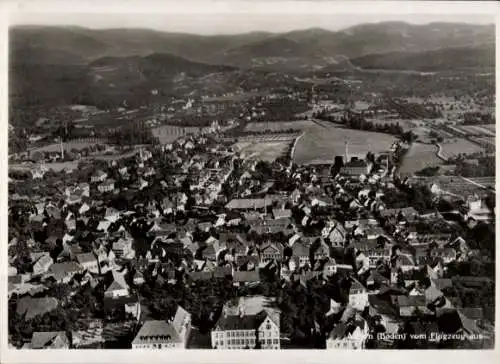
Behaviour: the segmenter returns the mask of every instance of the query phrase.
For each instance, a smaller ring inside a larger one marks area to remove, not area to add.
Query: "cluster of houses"
[[[477,307],[455,307],[442,292],[454,284],[446,275],[446,266],[455,261],[465,261],[474,253],[462,237],[420,231],[418,226],[440,218],[434,213],[419,213],[412,207],[392,208],[384,203],[383,197],[396,189],[385,168],[377,169],[368,161],[357,159],[345,164],[335,178],[317,167],[302,167],[294,170],[275,162],[272,166],[294,186],[294,190],[269,192],[273,185],[254,181],[256,161],[244,161],[235,169],[238,154],[205,136],[199,138],[185,137],[155,150],[142,149],[128,161],[112,161],[105,167],[92,169],[88,181],[75,181],[60,188],[60,195],[31,199],[25,212],[32,235],[25,242],[29,250],[30,269],[16,267],[17,254],[9,254],[9,297],[18,296],[18,312],[27,319],[56,308],[59,303],[52,297],[39,298],[48,281],[75,287],[89,284],[93,287],[105,281],[105,306],[124,311],[127,318],[124,324],[131,326],[131,348],[167,349],[188,347],[192,323],[191,314],[179,306],[173,320],[151,320],[145,317],[137,290],[149,275],[166,283],[190,285],[197,282],[227,277],[237,289],[261,285],[263,273],[274,272],[282,284],[299,284],[307,286],[311,280],[326,282],[336,274],[344,274],[349,280],[348,298],[343,302],[332,301],[327,316],[339,315],[338,321],[326,340],[327,349],[365,349],[369,334],[380,328],[389,333],[398,333],[402,322],[422,315],[433,316],[436,322],[455,320],[460,330],[469,334],[479,333]],[[241,298],[238,305],[226,305],[211,332],[211,347],[215,349],[241,349],[248,348],[281,349],[280,312],[271,312],[262,297]],[[27,348],[89,347],[102,344],[104,333],[119,329],[96,320],[85,332],[74,331],[70,341],[65,332],[35,332]],[[118,206],[110,202],[120,195],[129,196],[130,203]],[[19,239],[15,236],[9,243],[9,252],[14,251]],[[235,194],[225,196],[223,185],[229,185]],[[155,177],[167,168],[169,172],[160,180]],[[36,183],[45,183],[42,175]]]

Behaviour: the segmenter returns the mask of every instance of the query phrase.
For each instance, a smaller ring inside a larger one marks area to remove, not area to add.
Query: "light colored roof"
[[[181,340],[173,325],[165,321],[155,320],[146,321],[137,334],[134,340],[133,339],[133,344],[167,343],[177,343],[181,342]]]
[[[76,273],[82,270],[82,268],[78,263],[74,262],[65,262],[63,263],[56,263],[52,265],[49,269],[49,272],[53,274],[57,281],[63,278],[68,274],[72,273]]]
[[[69,341],[67,335],[63,330],[58,332],[34,332],[32,338],[31,344],[31,348],[36,349],[42,349],[46,348],[55,349],[60,349],[69,347]]]
[[[33,298],[26,296],[27,297],[20,298],[17,304],[16,312],[21,316],[25,315],[26,319],[30,319],[39,315],[42,315],[55,309],[58,305],[58,301],[56,298],[50,297]]]
[[[255,208],[257,209],[272,205],[273,200],[269,198],[263,199],[265,198],[258,198],[256,199],[235,199],[231,200],[227,205],[226,203],[226,208],[231,209],[251,209]]]
[[[96,261],[96,256],[95,258],[94,254],[89,252],[90,253],[82,253],[77,255],[76,258],[79,264],[95,261]]]

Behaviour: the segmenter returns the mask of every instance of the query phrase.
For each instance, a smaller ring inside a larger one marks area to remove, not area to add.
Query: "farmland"
[[[441,144],[442,148],[442,155],[446,158],[451,158],[460,154],[471,154],[481,152],[485,150],[476,144],[469,141],[465,139],[458,138],[456,139],[450,139],[446,140]]]
[[[285,156],[288,150],[291,141],[258,141],[260,142],[241,141],[234,145],[235,150],[242,152],[244,159],[261,160],[271,162],[282,156]]]
[[[402,175],[410,175],[427,167],[437,166],[443,164],[443,161],[437,157],[437,147],[434,145],[418,143],[413,143],[413,144],[408,151],[403,160],[403,162],[399,169],[399,173]]]
[[[494,137],[495,135],[495,125],[493,124],[484,124],[482,125],[465,125],[457,126],[454,128],[458,129],[471,136],[481,136]]]
[[[105,145],[104,140],[95,139],[97,140],[91,142],[73,141],[68,141],[63,144],[65,151],[69,151],[73,149],[80,150],[99,144]],[[60,152],[60,143],[54,143],[40,147],[34,148],[30,150],[31,153],[40,152]]]
[[[345,152],[345,143],[347,139],[349,143],[348,149],[349,157],[357,156],[364,158],[369,151],[376,153],[388,151],[396,138],[387,134],[358,130],[344,128],[343,125],[324,122],[317,122],[306,130],[304,134],[297,144],[293,158],[295,163],[300,164],[310,164],[317,160],[333,161],[335,156],[344,156]]]

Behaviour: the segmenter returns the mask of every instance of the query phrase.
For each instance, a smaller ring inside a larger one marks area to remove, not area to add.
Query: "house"
[[[260,251],[260,261],[262,262],[266,262],[274,260],[277,261],[282,261],[283,257],[283,248],[281,244],[277,243],[267,243]]]
[[[134,285],[140,285],[144,283],[145,281],[143,274],[139,271],[136,271],[133,277],[133,281]]]
[[[113,270],[112,272],[113,280],[112,282],[105,292],[103,296],[110,298],[115,298],[127,296],[129,295],[129,287],[126,282],[123,274]]]
[[[36,275],[45,274],[50,268],[53,263],[53,259],[51,258],[49,253],[47,253],[42,255],[38,258],[33,266],[33,274]]]
[[[132,343],[132,349],[163,349],[184,348],[184,344],[183,341],[177,332],[173,324],[166,322],[168,321],[153,320],[149,320],[144,322],[143,326],[139,330]]]
[[[229,315],[225,313],[220,317],[211,333],[212,348],[217,349],[252,349],[258,347],[265,349],[280,349],[280,337],[279,322],[275,322],[265,310],[262,311],[257,314],[246,314],[242,307],[240,313],[235,315]]]
[[[315,261],[321,260],[329,257],[330,255],[330,248],[323,239],[320,239],[319,244],[313,244],[314,247],[311,247],[312,253],[313,251],[313,256]]]
[[[401,295],[391,295],[391,302],[393,306],[397,309],[401,317],[410,317],[421,314],[427,314],[430,312],[428,308],[425,295],[413,295],[409,296]]]
[[[109,179],[105,181],[98,186],[98,191],[102,193],[106,193],[111,192],[113,191],[115,187],[114,186],[115,181],[113,179]]]
[[[345,322],[339,322],[331,332],[326,341],[326,348],[329,349],[358,350],[364,349],[369,335],[369,330],[368,323],[357,313],[355,317]]]
[[[355,159],[353,159],[342,166],[339,173],[342,176],[350,178],[354,178],[358,179],[363,175],[365,175],[369,173],[369,167],[367,163],[363,160]]]
[[[108,175],[104,171],[100,170],[97,170],[91,177],[91,181],[92,183],[103,182],[105,181]]]
[[[186,348],[191,330],[192,315],[180,306],[178,306],[172,324],[180,339],[183,347]]]
[[[56,263],[52,264],[49,269],[47,273],[48,275],[53,277],[57,282],[62,283],[68,283],[72,279],[75,274],[81,273],[85,270],[82,266],[75,262],[71,261],[72,262]]]
[[[92,273],[99,273],[99,266],[98,261],[96,257],[93,253],[89,252],[90,253],[85,253],[77,254],[76,257],[76,261],[85,269]]]
[[[30,349],[69,349],[70,346],[69,341],[67,334],[63,331],[56,332],[34,332],[32,338],[31,342]]]
[[[330,230],[328,237],[328,238],[333,245],[338,246],[343,246],[344,243],[347,235],[347,231],[345,229],[340,223],[336,223],[332,230]]]
[[[298,241],[292,245],[292,257],[296,257],[298,260],[298,266],[301,267],[305,266],[309,264],[310,264],[310,260],[309,256],[310,250],[308,246],[304,243],[300,241]]]
[[[363,311],[368,304],[368,293],[365,287],[356,279],[352,278],[351,287],[349,293],[349,305],[358,310]]]
[[[117,258],[120,258],[131,259],[135,256],[135,252],[132,245],[132,239],[130,238],[121,238],[112,245],[112,250]]]

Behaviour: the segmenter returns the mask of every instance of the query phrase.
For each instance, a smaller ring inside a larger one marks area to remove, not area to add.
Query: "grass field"
[[[239,151],[243,152],[243,159],[262,160],[271,162],[275,160],[281,156],[284,156],[287,151],[291,141],[287,142],[239,142],[234,145],[235,149]]]
[[[442,153],[445,158],[450,158],[456,156],[460,154],[470,154],[484,151],[485,150],[476,144],[464,139],[456,138],[458,139],[446,140],[441,144],[442,148]]]
[[[489,126],[477,125],[458,126],[456,127],[465,132],[469,135],[475,136],[479,136],[494,137],[495,133],[494,124],[485,124]],[[493,125],[493,128],[492,128],[488,125]]]
[[[443,161],[437,157],[437,147],[433,145],[424,144],[418,143],[413,143],[409,150],[405,156],[401,165],[399,169],[399,173],[403,175],[410,175],[427,167],[438,166],[444,163]]]
[[[245,128],[245,131],[254,132],[260,132],[269,130],[274,131],[280,131],[284,130],[293,129],[297,130],[298,129],[302,130],[314,126],[314,122],[307,120],[303,120],[299,121],[289,121],[267,122],[256,122],[248,123]]]
[[[71,151],[72,149],[81,150],[91,146],[99,144],[104,145],[106,144],[102,143],[98,142],[100,141],[92,142],[82,142],[76,141],[74,142],[70,141],[64,143],[64,149],[67,151]],[[31,153],[40,152],[59,152],[60,150],[60,144],[58,143],[54,143],[41,147],[34,148],[30,150]]]
[[[387,134],[358,130],[354,130],[345,128],[341,125],[324,122],[318,122],[306,130],[304,134],[297,144],[294,155],[294,161],[298,164],[311,164],[318,160],[333,161],[335,156],[345,156],[345,143],[348,139],[348,149],[349,157],[357,156],[364,158],[369,151],[376,153],[388,151],[395,139],[393,136]]]

